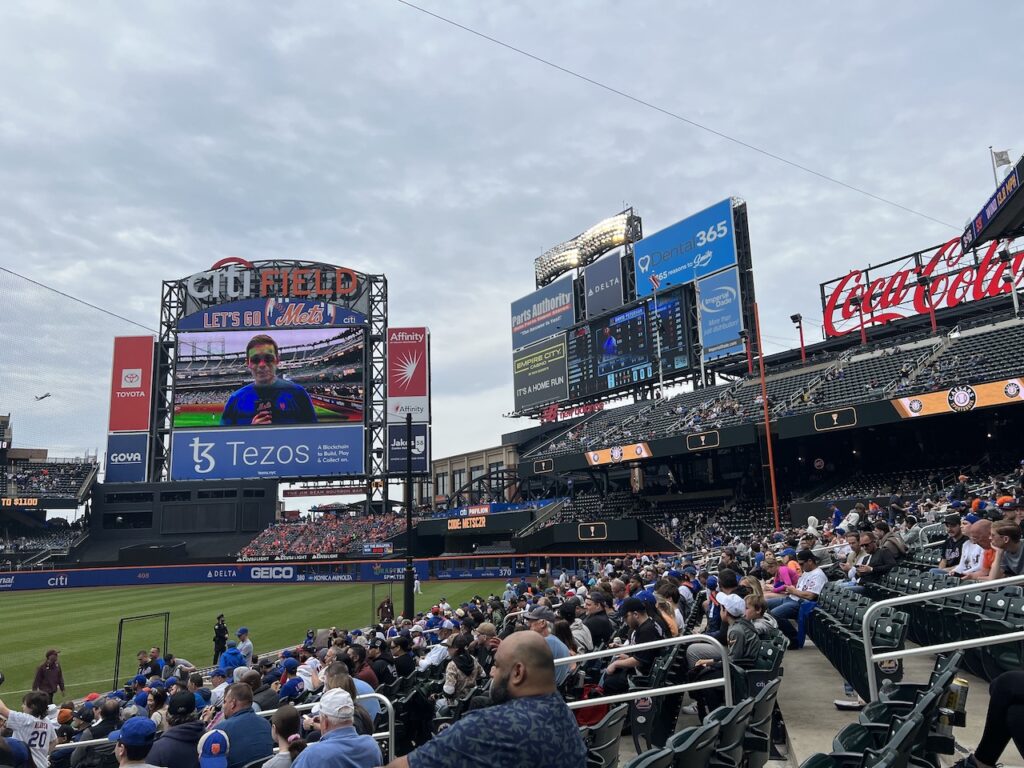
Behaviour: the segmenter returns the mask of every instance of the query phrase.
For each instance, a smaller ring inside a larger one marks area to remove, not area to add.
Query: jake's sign
[[[857,331],[863,326],[867,327],[884,324],[915,315],[1009,293],[1010,285],[1002,280],[1004,274],[1013,275],[1012,284],[1018,287],[1024,284],[1024,249],[1011,253],[1010,262],[1002,262],[997,254],[1003,249],[1012,250],[1007,242],[993,241],[982,250],[964,252],[958,237],[941,245],[904,258],[862,270],[852,270],[846,275],[821,285],[824,327],[827,335],[834,337]]]

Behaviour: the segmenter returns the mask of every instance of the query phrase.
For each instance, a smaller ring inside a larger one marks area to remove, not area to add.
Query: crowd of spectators
[[[263,531],[238,553],[241,558],[290,556],[301,556],[325,553],[342,553],[361,550],[361,544],[384,541],[405,530],[405,517],[403,513],[362,514],[328,513],[313,513],[306,519],[286,520],[275,523]]]
[[[45,497],[73,497],[78,495],[89,476],[96,466],[94,462],[83,460],[62,462],[37,462],[9,465],[6,470],[7,493],[20,496]]]
[[[78,535],[80,535],[80,531],[69,528],[51,528],[41,532],[24,535],[13,536],[9,538],[0,538],[0,553],[7,554],[13,553],[38,552],[49,550],[67,550]]]

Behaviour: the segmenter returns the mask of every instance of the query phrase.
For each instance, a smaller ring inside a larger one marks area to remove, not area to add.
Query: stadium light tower
[[[922,287],[924,291],[925,299],[929,312],[932,331],[933,335],[937,334],[937,325],[935,311],[929,286],[933,281],[931,277],[920,273],[917,278],[918,285]]]
[[[858,312],[860,333],[862,347],[867,345],[867,336],[864,322],[863,307],[863,302],[860,296],[855,295],[850,298],[850,303],[857,307]]]
[[[1014,313],[1015,318],[1019,316],[1019,299],[1015,283],[1015,276],[1012,272],[1011,257],[1008,248],[1005,247],[998,252],[998,259],[1003,264],[1005,269],[1010,270],[1002,275],[1002,282],[1007,285],[1012,298]]]
[[[790,316],[791,321],[798,327],[799,335],[802,365],[806,363],[806,356],[804,335],[802,323],[802,315],[799,313]]]

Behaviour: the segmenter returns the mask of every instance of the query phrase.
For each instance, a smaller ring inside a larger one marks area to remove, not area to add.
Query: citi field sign
[[[349,268],[308,262],[252,262],[236,257],[228,257],[215,263],[209,270],[182,279],[187,297],[203,305],[214,304],[232,300],[275,297],[280,298],[317,298],[348,303],[364,293],[366,276]]]

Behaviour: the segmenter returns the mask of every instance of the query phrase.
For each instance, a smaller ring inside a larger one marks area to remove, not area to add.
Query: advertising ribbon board
[[[152,405],[152,380],[155,339],[151,336],[115,337],[114,345],[108,432],[140,432],[149,430]]]
[[[972,385],[958,385],[948,389],[890,400],[892,405],[902,419],[953,413],[966,413],[976,409],[1011,404],[1018,404],[1024,401],[1024,379],[1014,378]]]
[[[590,451],[585,454],[589,466],[597,466],[607,464],[615,464],[628,461],[651,458],[653,455],[647,442],[613,447],[596,451]]]
[[[737,253],[731,200],[727,199],[641,240],[634,245],[637,299],[652,294],[657,282],[659,290],[675,285],[681,285],[737,264]]]

